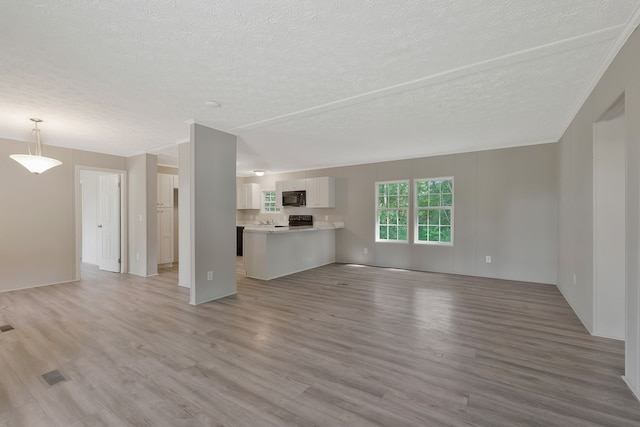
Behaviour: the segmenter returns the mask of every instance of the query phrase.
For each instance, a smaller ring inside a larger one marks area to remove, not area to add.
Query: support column
[[[197,124],[192,124],[190,141],[187,148],[180,146],[180,194],[188,193],[188,212],[183,212],[185,207],[180,198],[180,239],[183,244],[183,236],[188,236],[190,250],[185,253],[180,247],[180,265],[189,267],[190,303],[195,305],[232,295],[237,292],[235,243],[236,199],[236,136]],[[188,170],[183,170],[183,156],[188,151],[189,161]],[[189,258],[188,264],[183,264],[183,254]],[[189,222],[187,231],[183,218]],[[180,283],[185,285],[181,274]],[[186,177],[187,185],[182,184]]]
[[[191,142],[183,143],[178,145],[179,165],[179,185],[178,198],[179,244],[178,285],[189,288],[191,287],[191,193]]]

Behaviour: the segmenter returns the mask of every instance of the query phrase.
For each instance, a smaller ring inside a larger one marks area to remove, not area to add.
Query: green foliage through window
[[[263,194],[262,212],[267,213],[276,213],[281,211],[277,206],[276,201],[276,192],[272,190],[266,190],[262,192]]]
[[[453,215],[453,178],[437,178],[416,181],[416,214],[417,218],[416,237],[417,242],[447,243],[452,243]]]
[[[410,186],[409,181],[399,181],[395,182],[377,183],[376,187],[377,207],[376,211],[377,219],[377,240],[382,241],[401,241],[408,242],[408,232],[409,190]]]

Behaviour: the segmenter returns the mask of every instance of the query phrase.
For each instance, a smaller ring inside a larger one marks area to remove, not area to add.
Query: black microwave
[[[306,191],[282,191],[282,206],[306,206]]]

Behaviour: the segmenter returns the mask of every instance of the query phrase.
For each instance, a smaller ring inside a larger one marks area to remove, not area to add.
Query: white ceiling
[[[606,66],[640,20],[640,0],[446,0],[361,0],[213,1],[209,0],[129,1],[68,0],[48,1],[4,0],[0,6],[0,137],[27,141],[31,127],[30,117],[42,118],[43,140],[48,144],[126,156],[147,152],[159,154],[161,163],[175,162],[175,144],[189,140],[189,120],[238,135],[238,175],[246,175],[256,168],[272,173],[557,141]],[[218,100],[223,108],[205,108],[205,100]]]

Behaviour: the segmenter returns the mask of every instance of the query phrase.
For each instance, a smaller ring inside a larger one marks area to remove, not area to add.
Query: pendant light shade
[[[31,118],[35,125],[34,131],[36,135],[36,150],[35,154],[31,154],[31,150],[29,147],[29,154],[15,154],[8,156],[12,159],[19,163],[32,173],[37,174],[43,173],[49,169],[62,164],[62,162],[55,159],[42,156],[42,144],[40,134],[40,130],[37,124],[43,121],[36,118]]]
[[[23,154],[16,154],[8,156],[19,163],[32,173],[39,174],[44,172],[51,168],[62,164],[62,162],[55,159],[42,156]]]

